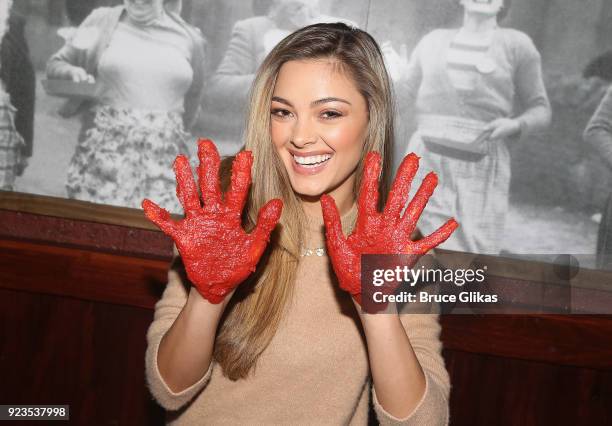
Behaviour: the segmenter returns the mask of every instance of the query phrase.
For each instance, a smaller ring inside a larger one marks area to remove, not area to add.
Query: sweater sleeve
[[[242,22],[238,21],[234,26],[229,44],[225,54],[215,73],[210,80],[207,94],[210,98],[209,101],[213,103],[218,102],[225,104],[231,103],[232,109],[243,110],[245,102],[258,65],[256,61],[254,47],[252,41],[253,34],[249,29],[248,22]]]
[[[147,384],[150,391],[155,400],[166,410],[177,410],[188,402],[206,386],[211,376],[214,362],[211,362],[207,371],[199,380],[189,387],[178,393],[171,391],[159,372],[157,360],[158,349],[162,338],[175,321],[186,302],[188,294],[177,272],[171,269],[168,274],[168,283],[162,297],[155,305],[154,319],[147,332],[147,348],[145,356],[145,369]]]
[[[612,168],[612,86],[608,88],[604,97],[593,116],[590,120],[584,132],[583,138],[588,143],[596,150],[598,154],[602,156],[607,165]]]
[[[543,80],[541,62],[541,56],[529,36],[519,31],[512,31],[516,36],[514,57],[516,65],[514,76],[517,97],[524,112],[517,117],[521,124],[522,136],[528,133],[544,129],[550,124],[551,118],[551,108]]]
[[[100,35],[99,26],[101,22],[112,9],[105,6],[94,10],[90,13],[80,25],[71,39],[66,41],[63,47],[57,52],[51,56],[46,65],[46,77],[52,79],[70,79],[69,71],[77,66],[86,70],[88,49],[92,49]],[[80,48],[74,45],[79,43],[84,44]],[[86,71],[91,72],[91,70]]]
[[[441,354],[442,344],[439,338],[441,328],[438,319],[438,314],[401,314],[400,319],[409,337],[412,346],[424,372],[426,383],[425,391],[418,405],[410,415],[401,419],[393,416],[384,409],[378,401],[374,386],[372,386],[372,398],[374,409],[381,426],[419,426],[448,425],[449,419],[449,405],[450,381],[449,376],[444,364],[444,360]]]

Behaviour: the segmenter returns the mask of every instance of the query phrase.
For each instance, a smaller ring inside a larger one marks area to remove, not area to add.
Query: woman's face
[[[276,149],[286,168],[293,190],[304,198],[316,198],[325,193],[336,195],[336,199],[352,195],[356,169],[362,155],[362,150],[368,130],[368,108],[366,100],[358,90],[352,78],[346,73],[339,70],[331,59],[291,61],[283,64],[277,77],[271,104],[271,137]]]
[[[461,0],[461,4],[464,6],[465,10],[469,13],[474,13],[487,15],[494,16],[498,14],[500,10],[503,6],[503,0]]]
[[[163,0],[124,0],[124,5],[130,18],[138,22],[146,22],[158,18],[163,8]]]

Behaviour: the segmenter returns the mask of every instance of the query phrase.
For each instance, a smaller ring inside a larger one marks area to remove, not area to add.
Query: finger
[[[367,154],[364,165],[364,170],[360,190],[358,204],[358,217],[357,221],[359,227],[367,226],[368,220],[376,215],[379,195],[378,190],[378,178],[380,174],[381,164],[381,158],[379,153],[372,151]]]
[[[454,218],[451,218],[443,225],[431,234],[424,238],[411,244],[411,248],[413,249],[415,254],[424,254],[433,248],[436,247],[448,239],[454,231],[459,225]]]
[[[328,244],[336,250],[343,252],[346,252],[346,239],[342,230],[340,215],[335,202],[331,196],[324,194],[320,200],[326,232],[326,240]]]
[[[488,137],[491,139],[496,139],[498,138],[500,134],[502,129],[498,127],[499,128],[496,128],[492,131],[490,136]]]
[[[230,187],[226,195],[226,206],[239,214],[241,213],[247,198],[248,193],[248,189],[251,183],[251,169],[253,161],[252,155],[250,151],[241,151],[236,156],[232,165],[232,171]]]
[[[486,131],[491,131],[495,130],[498,125],[498,120],[494,120],[487,124],[484,129]]]
[[[419,164],[419,157],[415,154],[410,152],[403,160],[399,168],[395,179],[392,186],[384,212],[385,218],[393,220],[395,219],[399,219],[402,208],[403,208],[408,200],[411,183],[418,170]]]
[[[269,201],[259,210],[256,227],[250,235],[252,243],[251,250],[251,258],[258,260],[265,248],[270,238],[271,233],[277,224],[281,216],[283,206],[283,202],[279,199],[274,199]]]
[[[221,199],[220,181],[219,177],[220,159],[217,149],[213,142],[207,139],[200,139],[198,142],[198,155],[200,162],[198,169],[198,176],[200,188],[205,209],[215,211],[219,210]]]
[[[187,215],[201,208],[197,189],[189,161],[185,155],[178,155],[174,163],[174,170],[177,182],[176,191],[177,196]]]
[[[156,204],[148,199],[144,199],[142,203],[142,207],[147,218],[152,222],[166,234],[173,238],[176,234],[176,223],[172,220],[168,211],[160,207]]]
[[[429,172],[423,180],[417,192],[409,204],[401,220],[401,231],[403,234],[410,235],[415,228],[420,217],[429,199],[433,193],[437,185],[438,181],[437,175],[433,172]]]

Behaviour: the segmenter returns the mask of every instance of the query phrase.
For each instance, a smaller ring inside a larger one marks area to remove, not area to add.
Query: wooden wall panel
[[[507,426],[574,425],[612,425],[612,371],[570,367],[556,364],[497,357],[456,351],[446,350],[444,354],[452,385],[451,398],[451,426],[492,425]]]
[[[116,425],[163,425],[164,413],[147,392],[144,375],[144,354],[146,347],[146,331],[152,319],[152,308],[164,288],[168,259],[152,257],[150,253],[133,254],[129,251],[108,250],[102,237],[87,249],[87,241],[55,243],[32,235],[21,241],[14,233],[3,238],[0,233],[0,403],[31,404],[70,403],[73,424]],[[558,315],[511,316],[507,315],[448,315],[441,318],[445,358],[451,378],[451,425],[612,425],[612,316]],[[107,242],[122,234],[102,230],[98,235],[110,236]],[[80,230],[88,228],[82,223],[65,229]],[[78,233],[64,238],[78,238]]]
[[[92,302],[64,297],[0,289],[0,376],[2,380],[0,388],[0,404],[70,404],[71,425],[163,425],[164,412],[147,392],[144,380],[144,354],[146,347],[145,332],[152,318],[152,310]]]

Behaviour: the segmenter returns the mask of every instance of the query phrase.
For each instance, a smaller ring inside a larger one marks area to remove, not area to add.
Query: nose
[[[312,144],[315,144],[317,140],[317,136],[313,131],[312,127],[308,121],[303,119],[297,119],[293,129],[291,140],[291,144],[297,148],[300,149]]]

